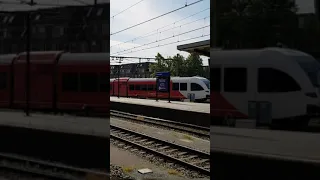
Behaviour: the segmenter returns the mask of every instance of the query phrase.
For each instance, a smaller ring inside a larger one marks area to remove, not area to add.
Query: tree
[[[225,48],[259,48],[269,46],[275,46],[278,42],[289,45],[287,46],[294,46],[295,38],[299,37],[295,35],[298,29],[297,17],[296,13],[297,9],[295,1],[291,0],[226,0],[221,3],[219,8],[218,31],[220,38],[220,45]]]
[[[152,73],[151,72],[151,77],[155,77],[156,72],[170,71],[169,70],[167,63],[167,62],[163,56],[159,53],[157,53],[157,56],[156,54],[155,59],[156,63],[152,64],[151,63],[149,68]]]
[[[185,59],[182,55],[178,54],[174,56],[173,55],[171,62],[172,62],[172,66],[171,66],[170,70],[174,77],[175,76],[182,76],[180,77],[186,76],[186,66]]]
[[[191,53],[186,59],[185,64],[186,62],[186,72],[187,76],[203,76],[204,74],[202,59],[200,58],[199,54],[195,53]]]
[[[172,57],[168,57],[166,60],[159,52],[156,56],[156,60],[155,58],[156,63],[150,64],[149,68],[151,73],[151,77],[155,77],[156,72],[160,72],[169,71],[171,74],[171,76],[178,76],[182,77],[193,76],[205,76],[205,73],[203,69],[203,65],[202,60],[198,54],[194,53],[190,54],[186,60],[182,55],[178,54]]]

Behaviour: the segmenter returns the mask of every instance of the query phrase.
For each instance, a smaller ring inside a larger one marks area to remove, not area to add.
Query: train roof
[[[63,52],[64,51],[31,51],[30,54],[33,55],[42,55],[55,54],[59,54]],[[20,53],[18,54],[20,55],[27,55],[27,52],[22,52]]]
[[[110,54],[108,53],[63,53],[60,58],[59,60],[59,64],[66,64],[73,63],[71,64],[78,63],[85,63],[83,64],[90,63],[99,63],[103,64],[110,63]]]
[[[15,54],[6,54],[4,55],[0,55],[0,64],[11,64],[14,58],[18,56]]]
[[[130,82],[140,82],[149,81],[153,81],[157,78],[120,78],[120,82],[121,80],[125,80],[129,79]],[[198,79],[206,79],[206,78],[195,76],[191,77],[171,77],[171,80],[183,80]],[[114,78],[110,79],[110,81],[118,80],[116,79],[118,78]]]
[[[314,58],[310,55],[306,53],[297,50],[282,48],[264,48],[262,49],[257,49],[235,50],[229,50],[211,51],[210,64],[210,66],[217,64],[228,64],[233,63],[235,64],[241,62],[241,64],[245,63],[256,62],[254,63],[267,62],[264,60],[266,60],[271,63],[289,60],[293,60],[297,57],[308,57],[303,59],[308,60],[314,60]]]

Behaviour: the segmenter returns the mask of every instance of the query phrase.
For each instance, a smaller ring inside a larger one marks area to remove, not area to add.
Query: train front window
[[[208,89],[210,89],[210,81],[206,79],[202,79],[203,83],[204,82]]]
[[[200,85],[196,83],[191,83],[191,91],[201,91],[205,89]]]
[[[259,68],[258,73],[258,92],[261,93],[272,93],[285,92],[289,92],[300,91],[301,89],[297,82],[290,76],[286,73],[276,69],[270,68]]]
[[[314,87],[320,87],[320,81],[319,77],[320,73],[320,63],[317,61],[311,58],[307,57],[299,57],[295,58],[300,66],[304,71],[307,75]]]

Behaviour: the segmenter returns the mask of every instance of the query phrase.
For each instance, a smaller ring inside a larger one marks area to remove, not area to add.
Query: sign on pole
[[[170,76],[170,72],[157,72],[156,75],[156,99],[158,102],[158,92],[164,93],[168,93],[168,100],[170,103],[170,88],[171,90],[170,83],[171,79]]]

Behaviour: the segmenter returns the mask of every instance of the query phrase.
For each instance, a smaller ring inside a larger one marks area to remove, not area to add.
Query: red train
[[[109,92],[110,62],[108,53],[70,53],[59,51],[48,51],[44,52],[30,52],[30,108],[36,110],[50,110],[55,109],[59,111],[79,111],[84,109],[89,111],[93,111],[103,113],[109,113]],[[26,80],[25,76],[26,68],[26,52],[18,54],[0,55],[0,108],[25,108],[26,104]]]
[[[170,97],[172,100],[176,100],[189,99],[191,95],[195,101],[200,102],[205,101],[210,98],[210,82],[208,79],[201,77],[194,77],[172,77],[170,84],[171,89],[170,93]],[[147,98],[156,98],[156,78],[120,78],[118,79],[110,79],[110,95],[117,96],[122,96],[126,97]],[[168,93],[164,93],[158,92],[158,99],[164,98],[168,98]]]

